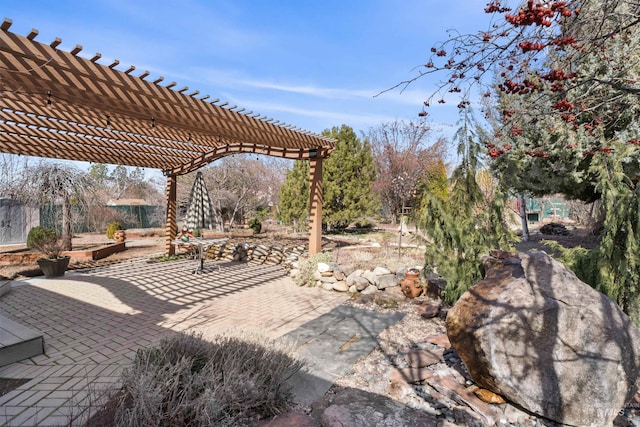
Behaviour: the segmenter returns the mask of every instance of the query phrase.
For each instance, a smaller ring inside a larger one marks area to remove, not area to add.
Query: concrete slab
[[[309,405],[326,393],[336,379],[348,373],[357,359],[370,353],[378,344],[378,335],[385,329],[392,326],[404,317],[404,313],[382,313],[349,306],[342,305],[303,325],[285,335],[294,341],[297,355],[306,361],[306,368],[292,377],[290,381],[293,387],[295,402],[304,405]]]

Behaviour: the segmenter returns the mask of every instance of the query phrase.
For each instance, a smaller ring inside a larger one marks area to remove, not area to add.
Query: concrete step
[[[36,356],[44,353],[44,341],[43,334],[26,327],[6,317],[0,316],[0,367],[28,358]]]
[[[1,282],[0,283],[0,296],[4,295],[5,294],[11,290],[12,284],[11,286],[11,281],[3,281]]]

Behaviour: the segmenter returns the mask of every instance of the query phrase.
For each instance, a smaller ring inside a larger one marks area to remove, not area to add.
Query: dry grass
[[[89,425],[146,426],[218,426],[245,425],[280,413],[288,409],[292,395],[287,380],[302,367],[302,362],[293,358],[292,348],[285,343],[254,334],[221,335],[209,342],[198,336],[180,334],[165,338],[156,346],[138,351],[133,366],[123,374],[122,389],[116,392],[101,412],[95,415]]]

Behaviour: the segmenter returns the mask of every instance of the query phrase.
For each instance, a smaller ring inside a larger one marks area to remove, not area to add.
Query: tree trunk
[[[63,250],[69,251],[72,250],[72,235],[71,212],[71,205],[68,194],[65,191],[62,195],[62,233],[61,237]]]
[[[527,219],[526,207],[526,203],[524,195],[520,194],[518,199],[520,207],[519,211],[521,219],[522,229],[522,241],[529,241],[529,233]]]

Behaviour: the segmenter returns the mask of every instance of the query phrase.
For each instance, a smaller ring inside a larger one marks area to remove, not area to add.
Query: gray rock
[[[376,275],[371,271],[367,270],[368,271],[364,271],[361,276],[365,278],[372,284],[377,286],[378,282],[378,276]]]
[[[440,349],[430,350],[423,349],[419,350],[413,350],[407,353],[407,362],[410,368],[423,368],[430,365],[437,363],[442,359],[444,352],[444,348],[438,348]]]
[[[364,270],[355,270],[353,271],[347,275],[346,281],[349,285],[353,285],[355,283],[355,279],[356,277],[360,277],[363,271]]]
[[[370,285],[360,292],[365,295],[372,294],[376,293],[378,290],[376,286],[374,285]]]
[[[387,275],[387,274],[391,274],[391,272],[388,268],[379,266],[378,266],[374,268],[373,273],[374,274],[378,276]]]
[[[396,275],[391,273],[387,274],[378,276],[378,280],[377,287],[379,289],[385,289],[389,287],[398,286],[398,281]]]
[[[338,281],[334,283],[333,284],[333,290],[341,292],[347,292],[349,289],[349,285],[344,281]]]
[[[338,281],[344,280],[345,278],[345,276],[343,272],[338,270],[334,270],[333,275]]]
[[[341,270],[343,274],[347,277],[356,270],[355,266],[352,264],[346,264],[341,266]]]
[[[317,266],[317,270],[321,273],[331,271],[333,271],[329,264],[322,262],[318,262]]]
[[[411,408],[387,397],[353,388],[340,389],[336,394],[329,394],[313,404],[311,414],[318,424],[324,426],[344,426],[361,427],[378,426],[382,427],[401,426],[435,426],[438,422],[437,418],[420,410]]]
[[[449,312],[446,320],[447,332],[452,345],[467,367],[475,383],[498,394],[532,412],[565,424],[587,426],[610,425],[620,410],[634,395],[636,381],[640,373],[640,332],[613,301],[579,280],[572,272],[543,252],[528,252],[515,257],[502,259],[487,257],[483,260],[486,276],[466,292]]]
[[[337,281],[337,279],[336,278],[332,276],[327,276],[329,277],[322,277],[320,278],[320,282],[325,283],[336,283]]]
[[[356,276],[354,279],[354,284],[357,288],[358,292],[359,290],[360,292],[372,284],[365,278],[361,276]]]
[[[324,282],[320,282],[321,284],[322,289],[329,291],[333,291],[333,283]]]

